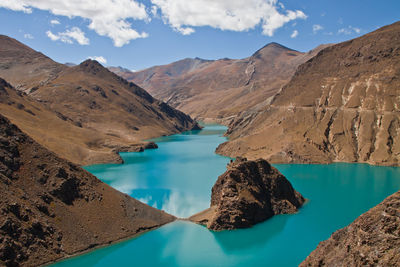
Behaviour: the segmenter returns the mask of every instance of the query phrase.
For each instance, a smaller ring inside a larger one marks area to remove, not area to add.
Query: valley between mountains
[[[138,201],[110,187],[79,166],[104,163],[123,163],[118,152],[137,152],[158,147],[147,139],[201,129],[199,121],[227,124],[227,142],[220,144],[216,150],[218,154],[235,158],[242,157],[250,160],[228,166],[228,173],[219,179],[216,188],[223,188],[213,204],[223,206],[221,218],[230,213],[235,224],[244,221],[237,209],[258,213],[254,205],[270,211],[268,201],[262,205],[252,196],[270,190],[264,188],[265,184],[272,184],[277,192],[289,190],[295,198],[296,205],[288,206],[288,200],[268,200],[280,203],[279,210],[254,221],[250,212],[246,227],[277,214],[297,212],[305,200],[266,160],[272,163],[326,164],[336,162],[367,163],[373,165],[400,166],[400,21],[344,43],[321,45],[305,54],[276,43],[270,43],[247,58],[214,60],[188,59],[135,72],[116,67],[106,68],[96,61],[88,59],[78,65],[70,66],[59,63],[8,36],[0,36],[0,241],[0,264],[8,266],[36,266],[46,264],[130,237],[174,221],[175,217]],[[398,263],[398,241],[400,237],[400,208],[399,193],[396,193],[320,244],[301,266],[390,265]],[[256,173],[255,178],[268,181],[267,171],[282,182],[254,182],[251,195],[238,190],[249,184],[246,173]],[[225,205],[224,196],[233,197]],[[286,190],[274,184],[286,184]],[[216,222],[214,229],[223,229]],[[234,229],[231,224],[225,229]]]

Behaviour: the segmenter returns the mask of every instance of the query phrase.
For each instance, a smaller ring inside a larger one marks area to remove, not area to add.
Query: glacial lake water
[[[291,182],[295,189],[309,200],[298,214],[276,216],[249,229],[218,232],[212,232],[201,226],[185,221],[177,221],[129,240],[54,264],[55,267],[74,266],[297,266],[316,247],[319,242],[328,238],[334,231],[347,225],[360,215],[400,189],[400,168],[371,166],[364,164],[351,164],[339,163],[328,165],[275,165]],[[227,128],[217,125],[208,125],[201,131],[194,131],[156,139],[159,149],[146,151],[141,153],[122,153],[125,165],[96,165],[85,168],[111,186],[157,208],[162,209],[178,217],[187,217],[208,207],[211,193],[211,189],[218,176],[224,172],[229,159],[215,154],[215,148],[227,139],[221,136]]]

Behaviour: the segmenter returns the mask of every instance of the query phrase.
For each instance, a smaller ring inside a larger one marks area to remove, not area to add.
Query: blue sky
[[[343,41],[357,37],[400,19],[400,0],[346,0],[222,0],[101,0],[91,1],[65,0],[0,0],[0,33],[14,38],[62,63],[68,62],[79,63],[89,57],[104,57],[103,65],[112,66],[122,66],[134,71],[155,65],[165,64],[188,57],[198,57],[208,59],[247,57],[269,42],[276,42],[300,51],[307,51],[323,43],[333,43]]]

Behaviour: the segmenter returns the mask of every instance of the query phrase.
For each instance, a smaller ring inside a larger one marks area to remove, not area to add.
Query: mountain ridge
[[[328,47],[320,51],[317,55],[298,67],[292,78],[273,98],[271,104],[252,114],[245,114],[233,122],[228,130],[229,142],[220,145],[217,150],[221,154],[232,156],[245,156],[251,158],[263,157],[275,163],[320,163],[343,162],[363,162],[373,164],[398,166],[400,157],[400,137],[397,133],[399,128],[399,101],[398,97],[400,85],[397,77],[400,72],[400,21],[355,39]]]
[[[75,129],[69,130],[66,123],[60,129],[71,133],[67,141],[63,136],[63,132],[52,129],[50,124],[36,116],[39,128],[33,127],[26,116],[19,117],[20,110],[13,110],[13,115],[5,105],[3,111],[15,123],[40,143],[61,156],[75,163],[87,165],[95,163],[122,162],[117,152],[143,150],[144,140],[160,136],[174,134],[185,130],[198,129],[197,123],[184,113],[169,107],[164,103],[154,98],[144,90],[135,84],[124,79],[111,72],[96,61],[88,59],[78,65],[70,67],[56,62],[10,37],[0,36],[0,76],[6,79],[15,89],[26,94],[32,104],[40,109],[45,108],[47,116],[54,117],[54,114],[65,121],[70,121],[76,127],[85,130]],[[74,149],[68,150],[68,144],[57,143],[57,139],[63,140],[73,145]],[[91,132],[90,138],[86,137],[85,131]],[[75,138],[72,132],[79,132]],[[11,96],[17,97],[16,93]]]
[[[214,60],[192,59],[188,58],[165,65],[156,66],[132,73],[118,73],[123,77],[138,84],[159,98],[171,105],[201,120],[229,120],[241,112],[251,109],[256,106],[265,105],[265,101],[276,93],[293,74],[297,66],[312,57],[319,49],[310,53],[302,53],[276,43],[269,43],[245,59],[224,59]]]

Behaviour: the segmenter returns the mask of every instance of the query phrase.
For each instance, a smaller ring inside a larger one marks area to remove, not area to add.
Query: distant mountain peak
[[[106,70],[108,71],[105,67],[98,62],[98,61],[90,59],[87,59],[78,65],[79,68],[87,72],[89,72],[93,74],[96,74],[102,71]]]
[[[87,59],[79,64],[81,65],[79,66],[99,66],[103,67],[98,61],[91,59]]]
[[[67,62],[63,64],[69,67],[77,66],[76,65],[76,64],[71,62]]]
[[[266,51],[274,50],[275,51],[287,51],[285,52],[291,51],[298,52],[298,51],[287,47],[276,42],[270,42],[255,52],[252,56],[255,57],[259,56]]]

